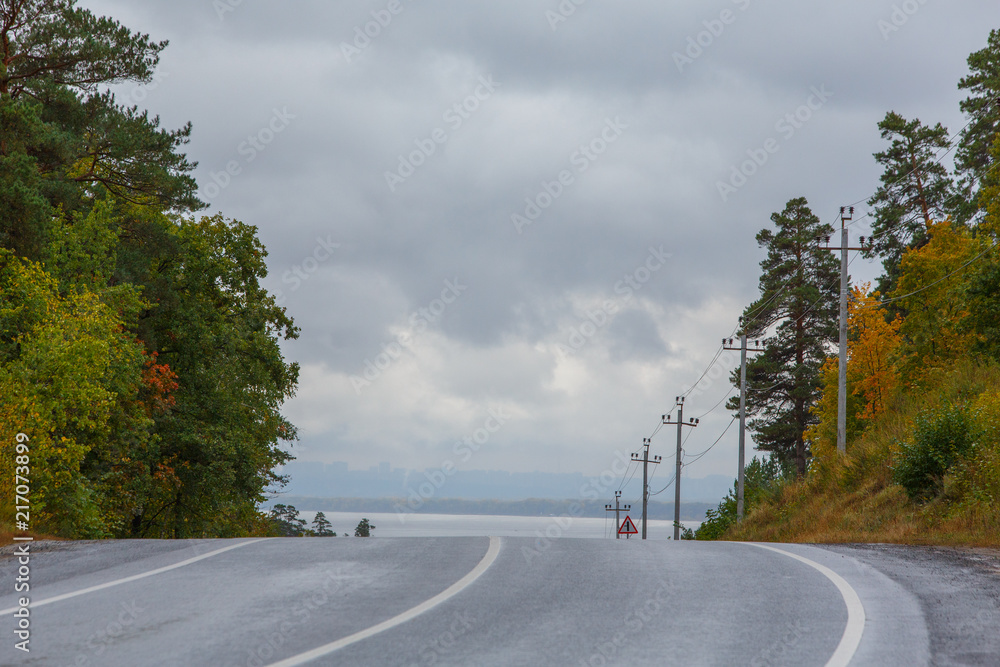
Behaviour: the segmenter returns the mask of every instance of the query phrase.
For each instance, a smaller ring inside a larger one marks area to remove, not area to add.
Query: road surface
[[[0,665],[134,666],[453,665],[542,665],[546,667],[614,665],[980,665],[1000,666],[1000,555],[917,547],[768,545],[624,540],[448,537],[444,538],[306,538],[247,540],[158,541],[154,540],[32,544],[30,562],[30,654],[15,649],[18,597],[13,591],[19,565],[8,546],[0,557],[2,623]]]

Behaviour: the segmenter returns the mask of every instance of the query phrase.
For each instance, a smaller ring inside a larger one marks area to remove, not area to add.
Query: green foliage
[[[354,537],[368,537],[371,535],[371,531],[377,527],[370,524],[368,518],[363,518],[359,523],[355,530]]]
[[[181,216],[203,207],[195,195],[194,166],[180,150],[190,137],[191,125],[172,131],[160,129],[158,117],[118,104],[107,85],[150,82],[165,44],[75,6],[75,0],[27,0],[0,4],[0,406],[3,443],[9,443],[18,429],[29,433],[33,443],[33,525],[68,537],[224,537],[269,531],[272,526],[258,508],[268,489],[284,483],[273,469],[291,457],[281,446],[295,440],[295,429],[280,413],[281,404],[294,393],[299,368],[285,361],[277,341],[298,336],[292,320],[259,285],[266,273],[265,252],[253,227],[218,216],[196,220]],[[0,482],[0,500],[7,509],[14,505],[6,475]]]
[[[974,350],[1000,361],[1000,265],[995,261],[986,261],[976,268],[970,277],[967,289],[967,294],[969,301],[969,313],[968,324],[976,337]]]
[[[326,518],[324,513],[320,511],[315,515],[313,523],[313,532],[316,537],[335,537],[338,535],[331,530],[332,525]]]
[[[103,84],[112,84],[124,81],[149,81],[161,51],[168,42],[153,43],[146,35],[134,34],[112,19],[95,17],[89,10],[75,8],[76,0],[25,0],[0,4],[0,59],[6,66],[0,73],[0,94],[18,98],[22,93],[33,94],[43,81],[91,92]]]
[[[991,149],[1000,131],[1000,105],[996,101],[1000,95],[1000,29],[992,29],[986,47],[971,54],[967,60],[970,73],[959,82],[958,88],[970,93],[960,104],[960,108],[970,119],[968,126],[962,131],[955,157],[956,169],[961,176],[961,189],[964,196],[964,206],[967,212],[962,215],[960,219],[968,219],[979,209],[985,207],[980,195],[991,168]]]
[[[975,438],[972,419],[967,406],[948,402],[938,408],[920,413],[916,419],[913,442],[901,443],[899,458],[893,468],[893,480],[902,486],[912,499],[927,499],[940,493],[944,476],[972,448]]]
[[[775,334],[766,341],[766,351],[747,363],[747,413],[751,418],[749,425],[759,450],[772,452],[785,462],[794,462],[801,476],[805,474],[808,456],[804,433],[816,420],[810,409],[821,393],[821,366],[825,362],[829,346],[837,339],[838,285],[838,264],[833,254],[817,245],[816,237],[831,234],[831,226],[821,223],[809,208],[804,198],[789,200],[784,211],[770,216],[777,230],[763,229],[757,236],[758,244],[767,250],[767,258],[761,262],[760,298],[745,309],[742,319],[746,333],[751,337],[763,335],[777,323]],[[740,386],[738,368],[732,376],[733,385]],[[734,399],[726,406],[735,411],[739,403]]]
[[[99,511],[102,486],[86,476],[85,458],[95,444],[112,439],[119,397],[138,393],[143,362],[142,349],[122,330],[124,321],[92,292],[83,291],[60,295],[56,280],[36,263],[14,258],[10,250],[0,249],[0,413],[0,437],[10,443],[18,431],[28,432],[33,442],[33,514],[38,523],[69,537],[103,537],[115,531],[115,518]],[[4,456],[2,467],[5,473],[14,458]]]
[[[273,525],[274,533],[279,536],[286,537],[303,537],[306,533],[306,521],[298,517],[298,512],[294,506],[280,504],[276,504],[270,512],[269,517]]]
[[[764,501],[774,498],[780,491],[782,484],[793,476],[794,472],[787,464],[783,465],[779,458],[773,456],[766,459],[753,458],[744,470],[744,514],[747,515],[755,507]],[[737,523],[737,513],[738,479],[732,488],[716,509],[706,510],[706,518],[694,533],[694,538],[700,540],[714,540],[721,539],[730,527]]]
[[[883,167],[880,187],[867,203],[875,209],[873,225],[872,250],[865,254],[883,256],[886,273],[880,281],[879,290],[886,294],[894,289],[899,262],[905,249],[920,246],[926,242],[927,232],[933,222],[945,219],[953,204],[953,184],[946,168],[938,159],[939,152],[949,147],[948,130],[939,123],[933,127],[924,126],[918,119],[909,121],[895,112],[888,112],[878,126],[883,139],[891,141],[891,145],[884,151],[875,154],[876,161]]]

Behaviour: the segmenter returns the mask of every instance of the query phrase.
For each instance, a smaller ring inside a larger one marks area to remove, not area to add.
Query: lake
[[[528,516],[411,514],[356,512],[323,512],[339,536],[345,532],[353,535],[355,528],[362,518],[368,518],[376,527],[372,534],[377,537],[503,536],[526,537],[614,538],[613,518],[532,517]],[[648,520],[647,525],[647,539],[670,540],[673,533],[672,520]],[[316,511],[302,511],[298,514],[311,527]],[[700,525],[701,521],[681,521],[683,525],[694,530]],[[629,514],[641,532],[641,515]]]

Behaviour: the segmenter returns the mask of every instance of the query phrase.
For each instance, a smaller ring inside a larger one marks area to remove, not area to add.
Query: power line
[[[977,261],[996,247],[998,241],[993,241],[985,250],[955,270],[943,277],[919,289],[904,295],[877,302],[868,306],[863,306],[866,308],[880,307],[893,302],[908,298],[924,291],[940,283],[957,274],[972,264]]]
[[[684,392],[681,396],[687,397],[698,386],[722,355],[723,350],[720,348],[710,362],[708,366],[695,383]]]
[[[703,414],[698,417],[698,419],[702,419],[712,413],[716,409],[725,401],[730,398],[735,390],[735,387],[732,387],[726,396],[725,396],[709,410]]]
[[[734,422],[736,421],[737,417],[733,417],[733,418],[726,428],[716,441],[704,451],[697,455],[690,461],[684,463],[685,466],[691,465],[707,454],[713,448],[720,442]]]
[[[673,483],[675,479],[675,475],[672,475],[666,486],[662,489],[661,490],[654,493],[650,493],[650,496],[658,495],[663,492],[667,490]]]
[[[637,465],[635,469],[632,473],[628,478],[628,479],[622,482],[618,489],[619,491],[623,489],[631,480],[635,473],[639,469]],[[633,459],[629,464],[628,469],[627,467],[626,474],[628,471],[632,466]],[[624,474],[623,477],[624,480]]]

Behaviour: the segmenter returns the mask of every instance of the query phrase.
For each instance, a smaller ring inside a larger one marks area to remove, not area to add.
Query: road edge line
[[[48,598],[30,602],[30,609],[68,599],[134,581],[182,567],[234,549],[250,545],[268,538],[259,538],[227,546],[177,563],[134,575]],[[0,610],[0,615],[5,615],[18,611],[18,606],[8,609]]]
[[[475,568],[459,580],[437,595],[385,621],[330,643],[271,664],[266,667],[295,667],[331,653],[352,644],[404,623],[430,610],[454,596],[470,585],[490,567],[499,555],[501,538],[491,536],[487,552]]]
[[[771,546],[757,543],[747,542],[746,544],[781,554],[799,561],[820,572],[837,587],[847,607],[848,613],[847,623],[841,639],[834,653],[824,667],[847,667],[853,658],[860,644],[864,630],[866,619],[865,609],[857,593],[849,583],[838,574],[829,568],[797,554]]]

